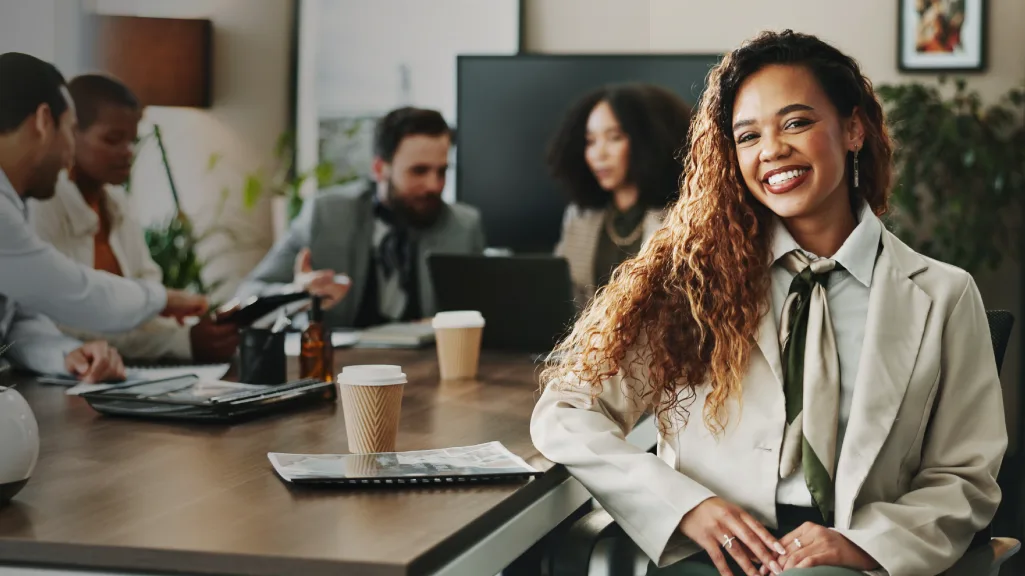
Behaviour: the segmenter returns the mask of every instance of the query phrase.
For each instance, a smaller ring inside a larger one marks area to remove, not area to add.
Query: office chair
[[[593,573],[610,576],[632,576],[645,573],[648,559],[625,534],[606,511],[599,508],[588,513],[571,526],[552,557],[552,576],[588,576]],[[945,572],[943,576],[997,576],[1002,564],[1021,549],[1021,543],[1013,538],[990,538],[990,530],[989,526],[977,535],[969,549],[954,566]],[[998,372],[1000,371],[1015,318],[1007,310],[986,311]]]

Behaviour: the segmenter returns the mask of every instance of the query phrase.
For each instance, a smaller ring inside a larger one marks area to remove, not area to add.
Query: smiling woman
[[[1000,387],[981,296],[967,272],[921,257],[881,226],[890,192],[892,149],[873,87],[854,60],[815,37],[788,32],[763,34],[728,54],[711,73],[692,129],[679,201],[637,257],[622,264],[558,348],[542,377],[544,391],[531,420],[534,443],[547,458],[566,465],[654,562],[649,575],[776,574],[795,568],[812,568],[801,576],[852,576],[881,568],[891,576],[938,574],[950,567],[994,514],[1001,495],[995,479],[1007,441]],[[658,456],[638,450],[624,440],[626,432],[649,410],[656,414],[660,432]]]
[[[860,110],[846,110],[843,116],[819,85],[810,68],[782,65],[770,65],[749,76],[740,87],[734,109],[733,135],[738,160],[745,183],[755,198],[779,217],[787,221],[788,228],[798,244],[816,254],[832,255],[854,228],[855,221],[848,189],[853,183],[853,164],[864,139],[864,128]],[[824,219],[833,223],[830,234],[824,235],[814,224]],[[850,183],[848,179],[848,155],[851,159]]]

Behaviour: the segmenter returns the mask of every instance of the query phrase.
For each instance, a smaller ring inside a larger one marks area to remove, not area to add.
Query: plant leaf
[[[323,188],[332,185],[335,171],[334,165],[329,162],[322,162],[316,166],[315,170],[318,188]]]
[[[260,178],[254,174],[250,174],[246,178],[243,190],[243,204],[248,209],[254,208],[258,202],[262,193],[263,186]]]
[[[207,164],[207,171],[209,172],[214,170],[223,157],[222,153],[214,152],[209,156]]]
[[[294,137],[293,133],[291,131],[287,131],[280,134],[276,142],[274,152],[277,159],[284,159],[285,155],[290,154],[293,147]]]

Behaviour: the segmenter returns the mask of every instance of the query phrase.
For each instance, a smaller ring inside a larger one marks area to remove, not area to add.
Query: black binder
[[[96,391],[80,394],[94,410],[107,415],[206,422],[232,422],[289,410],[312,404],[334,402],[337,398],[337,389],[334,383],[313,379],[305,379],[277,385],[256,385],[204,380],[192,375],[178,377],[119,385]]]

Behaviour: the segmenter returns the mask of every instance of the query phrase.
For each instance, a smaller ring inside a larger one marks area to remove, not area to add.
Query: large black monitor
[[[517,252],[550,252],[558,239],[561,221],[566,204],[566,195],[549,176],[545,163],[547,146],[564,115],[576,100],[592,90],[607,84],[637,82],[658,84],[675,91],[693,107],[703,91],[708,70],[721,58],[717,55],[520,55],[516,56],[459,56],[457,66],[457,103],[456,194],[459,201],[475,206],[481,211],[489,246],[509,248]]]

